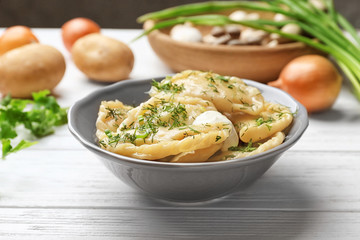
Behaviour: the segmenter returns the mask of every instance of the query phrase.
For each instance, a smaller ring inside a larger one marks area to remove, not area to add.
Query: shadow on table
[[[313,196],[305,191],[294,181],[283,182],[283,178],[268,178],[265,176],[249,188],[227,197],[216,201],[204,204],[195,204],[189,205],[185,204],[163,203],[161,208],[144,212],[144,217],[149,219],[149,229],[157,229],[159,236],[165,237],[170,237],[174,239],[185,237],[205,239],[291,239],[304,232],[309,226],[310,221],[314,212],[311,211],[314,207],[310,200]],[[147,199],[142,200],[150,205],[154,205],[157,200]]]
[[[355,122],[360,121],[360,116],[358,113],[358,112],[349,113],[349,111],[345,109],[329,109],[329,110],[322,112],[310,114],[309,117],[310,119],[314,119],[319,121],[332,122],[338,121],[340,120],[344,120],[348,122]]]
[[[310,119],[314,119],[324,121],[330,122],[337,121],[343,118],[344,116],[343,111],[339,109],[330,109],[323,112],[315,113],[310,114],[309,117]]]

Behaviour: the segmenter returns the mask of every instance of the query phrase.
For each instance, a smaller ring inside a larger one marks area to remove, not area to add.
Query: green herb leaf
[[[30,142],[25,140],[21,140],[15,147],[12,147],[11,144],[10,139],[2,139],[2,158],[5,159],[5,158],[8,154],[17,152],[21,150],[29,147],[33,145],[37,144],[37,142]]]
[[[4,159],[10,152],[12,148],[10,141],[10,139],[2,139],[2,158]]]
[[[17,134],[13,126],[8,122],[3,121],[1,122],[0,123],[0,138],[3,139],[12,139],[16,137],[17,135]]]
[[[216,79],[217,79],[224,82],[229,82],[229,78],[221,75],[217,76]]]
[[[34,136],[39,137],[45,136],[54,132],[54,126],[58,126],[67,123],[67,108],[61,108],[54,97],[49,95],[51,91],[46,90],[38,92],[32,94],[34,100],[14,99],[9,95],[3,98],[0,102],[0,135],[2,146],[2,157],[5,158],[8,154],[16,152],[36,144],[36,142],[30,142],[22,139],[15,147],[12,147],[11,140],[17,137],[17,127],[21,125],[30,131]]]
[[[264,118],[260,117],[255,120],[256,121],[256,125],[259,126],[263,124],[268,124],[273,122],[274,120],[273,118],[269,118],[265,120]]]
[[[154,80],[152,82],[152,86],[156,88],[158,91],[162,91],[166,93],[179,93],[183,91],[184,90],[184,86],[182,85],[174,84],[170,81],[172,80],[167,78],[160,82],[158,82]]]
[[[255,146],[254,148],[252,141],[249,141],[247,145],[245,146],[232,146],[227,149],[230,151],[236,151],[247,152],[251,152],[257,149],[256,148]]]

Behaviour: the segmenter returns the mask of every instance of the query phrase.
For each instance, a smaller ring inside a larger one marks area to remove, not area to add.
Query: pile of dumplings
[[[149,92],[150,99],[136,107],[129,106],[117,100],[111,101],[103,101],[100,106],[96,126],[96,134],[100,146],[109,151],[126,156],[140,159],[180,163],[186,163],[216,161],[221,161],[249,156],[269,150],[281,144],[285,138],[284,131],[289,127],[293,120],[293,114],[288,107],[275,103],[265,101],[260,91],[256,87],[248,86],[241,78],[225,76],[210,72],[186,70],[171,77],[167,77],[160,82],[153,81],[152,86]]]

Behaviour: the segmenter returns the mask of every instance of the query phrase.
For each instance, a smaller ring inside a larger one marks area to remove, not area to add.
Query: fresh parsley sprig
[[[3,98],[0,102],[0,135],[2,147],[2,157],[3,159],[8,155],[29,147],[37,143],[36,141],[21,140],[16,146],[12,146],[13,141],[18,135],[19,127],[21,126],[30,131],[31,134],[38,138],[54,133],[54,126],[59,126],[67,123],[67,108],[61,108],[54,96],[49,96],[50,92],[51,91],[45,90],[31,94],[34,100],[14,99],[9,95]]]

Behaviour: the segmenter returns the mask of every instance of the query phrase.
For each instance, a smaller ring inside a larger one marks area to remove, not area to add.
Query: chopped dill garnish
[[[174,84],[168,79],[167,79],[164,81],[158,82],[154,80],[152,82],[152,86],[156,88],[158,91],[162,91],[166,93],[178,93],[182,92],[185,88],[184,87],[182,83],[182,85]]]
[[[154,139],[154,135],[158,132],[160,127],[167,127],[169,130],[175,128],[186,126],[186,121],[188,117],[187,111],[185,105],[181,103],[176,103],[162,99],[158,99],[160,100],[156,103],[147,105],[141,109],[145,111],[137,117],[137,121],[132,123],[128,125],[122,125],[121,130],[122,132],[114,136],[112,134],[109,130],[106,130],[105,133],[109,139],[109,144],[116,144],[119,142],[129,142],[135,144],[135,140],[137,144],[138,143],[137,139],[143,139],[145,144],[145,139],[149,137]]]
[[[109,139],[108,142],[109,145],[116,146],[117,144],[120,140],[121,139],[120,134],[115,135],[113,136],[112,134],[111,136],[107,135]]]
[[[280,112],[276,115],[280,118],[285,114],[284,112]]]
[[[251,152],[257,149],[256,148],[255,146],[254,148],[252,141],[250,140],[246,146],[232,146],[227,149],[230,151],[234,151],[247,152]]]
[[[246,102],[242,99],[240,99],[241,104],[246,107],[250,107],[250,108],[254,106],[254,104],[250,104]]]
[[[211,76],[206,77],[207,80],[213,83],[215,83],[215,81],[213,77]]]
[[[255,120],[257,126],[259,126],[263,124],[265,124],[269,131],[271,130],[272,126],[268,124],[271,123],[275,120],[274,119],[270,117],[269,119],[265,120],[264,118],[260,117]]]
[[[134,132],[134,134],[129,133],[125,133],[122,137],[121,141],[122,140],[124,142],[129,142],[134,144],[135,140],[136,140],[136,136]]]
[[[167,103],[163,103],[163,109],[165,112],[169,112],[171,114],[171,118],[169,118],[173,121],[167,124],[171,125],[169,129],[174,129],[172,128],[180,127],[185,125],[184,121],[187,119],[187,112],[184,104],[179,103],[175,104],[174,103],[166,102]]]
[[[128,132],[124,133],[113,135],[110,130],[105,130],[104,132],[108,138],[108,145],[114,147],[120,142],[124,142],[122,143],[129,142],[134,144],[136,139],[136,131],[132,134]],[[100,145],[101,143],[105,148],[106,144],[104,141],[103,141],[100,141]]]
[[[289,114],[291,114],[294,118],[298,113],[299,109],[296,109],[296,111]]]
[[[107,145],[105,141],[104,140],[100,140],[102,141],[99,141],[99,144],[103,146],[105,149]]]
[[[236,156],[232,154],[224,156],[224,160],[228,160],[229,159],[237,157]]]
[[[107,116],[106,114],[105,119],[108,118],[112,118],[116,120],[114,121],[116,121],[122,118],[125,114],[122,110],[123,109],[120,109],[107,107],[105,108],[107,111]]]
[[[229,82],[229,78],[224,76],[218,75],[220,76],[218,76],[215,78],[224,82]]]
[[[233,104],[233,103],[230,99],[226,98],[226,100]]]
[[[213,88],[213,92],[217,92],[218,93],[217,87],[216,86],[212,84],[208,84],[209,87]]]
[[[188,127],[189,129],[195,133],[199,134],[200,132],[196,130],[189,126]]]

